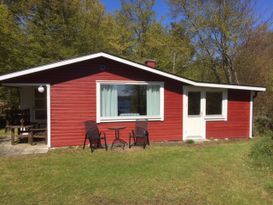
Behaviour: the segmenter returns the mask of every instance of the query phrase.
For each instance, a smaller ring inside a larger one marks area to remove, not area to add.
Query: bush
[[[257,142],[255,142],[255,143],[251,149],[251,151],[250,155],[253,161],[256,165],[261,166],[265,168],[269,168],[273,170],[273,134],[272,132],[268,132],[259,138]]]
[[[255,118],[254,123],[254,131],[255,135],[263,135],[267,132],[271,130],[272,132],[273,130],[273,126],[272,128],[273,123],[272,119],[268,117],[264,116],[260,116],[260,117]]]
[[[191,140],[186,140],[185,143],[190,144],[194,144],[195,143],[194,140],[193,140],[189,139]]]

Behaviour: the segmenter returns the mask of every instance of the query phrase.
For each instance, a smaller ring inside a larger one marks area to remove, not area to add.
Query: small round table
[[[127,142],[120,138],[120,130],[127,128],[125,127],[111,127],[107,129],[112,130],[116,131],[115,132],[115,138],[112,143],[111,148],[112,149],[115,143],[116,144],[121,144],[123,146],[123,150],[125,146],[127,143]]]

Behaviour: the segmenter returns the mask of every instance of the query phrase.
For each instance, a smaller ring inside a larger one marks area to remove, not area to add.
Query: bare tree
[[[133,48],[137,50],[137,53],[140,58],[145,57],[145,52],[147,40],[146,42],[146,35],[149,29],[155,18],[155,14],[153,10],[153,7],[155,3],[155,0],[121,0],[121,8],[120,12],[121,20],[129,24],[129,29],[133,31],[133,35],[132,38],[135,39],[135,44]]]
[[[184,25],[196,48],[197,54],[197,58],[201,58],[209,62],[209,67],[215,75],[217,81],[219,82],[226,81],[224,82],[239,84],[239,81],[237,71],[234,65],[234,58],[238,47],[246,41],[248,34],[253,28],[254,20],[252,10],[252,0],[173,0],[169,0],[172,10],[173,17],[178,17],[182,20],[180,23]]]

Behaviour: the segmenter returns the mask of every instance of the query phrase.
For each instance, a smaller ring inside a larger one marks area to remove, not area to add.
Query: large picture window
[[[99,111],[100,111],[99,116],[100,117],[99,121],[126,120],[132,120],[141,118],[145,118],[157,120],[162,120],[163,116],[162,110],[163,104],[162,95],[163,87],[162,83],[137,83],[99,83],[99,88],[100,102],[98,102],[99,106],[100,106]]]

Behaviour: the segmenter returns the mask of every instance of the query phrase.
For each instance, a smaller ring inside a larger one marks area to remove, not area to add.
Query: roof
[[[43,71],[44,71],[56,68],[63,66],[72,64],[101,57],[102,57],[118,62],[135,67],[136,68],[143,70],[162,76],[184,83],[194,86],[200,87],[215,88],[235,89],[242,90],[259,91],[263,91],[267,90],[263,87],[257,86],[242,85],[224,84],[209,83],[205,82],[200,82],[181,77],[176,75],[146,66],[126,59],[119,57],[103,52],[93,54],[84,56],[66,60],[41,66],[35,67],[20,71],[7,74],[0,76],[0,81],[8,80],[14,78]]]

